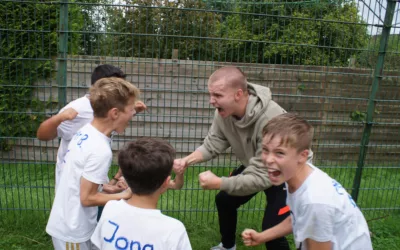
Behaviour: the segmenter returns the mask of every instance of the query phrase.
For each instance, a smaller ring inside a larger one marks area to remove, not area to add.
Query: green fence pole
[[[68,0],[60,0],[60,9],[59,32],[59,44],[58,49],[59,53],[58,60],[57,80],[58,88],[58,104],[60,108],[66,105],[66,81],[67,63],[68,41]]]
[[[372,128],[373,122],[373,116],[375,108],[375,99],[377,91],[383,75],[383,66],[389,37],[396,4],[396,1],[392,0],[387,0],[387,7],[385,15],[379,49],[377,62],[375,67],[372,85],[369,100],[368,99],[367,113],[365,125],[361,141],[360,150],[357,164],[357,168],[355,176],[353,183],[352,196],[355,201],[357,201],[361,182],[362,172],[365,163],[365,159],[367,154],[367,148],[369,143],[369,139]]]

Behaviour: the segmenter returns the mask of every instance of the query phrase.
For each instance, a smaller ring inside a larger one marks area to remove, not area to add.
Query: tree
[[[43,2],[0,2],[0,25],[0,73],[0,150],[10,150],[9,137],[17,137],[34,136],[38,126],[43,119],[44,104],[40,101],[32,96],[33,83],[43,79],[48,79],[52,77],[54,73],[54,67],[58,44],[57,33],[59,20],[58,13],[59,5],[42,3]],[[70,5],[70,17],[74,20],[71,24],[72,29],[78,29],[82,24],[82,19],[79,8],[75,5]],[[75,53],[79,50],[80,34],[73,34],[69,47],[71,53]]]
[[[210,48],[216,44],[212,39],[217,37],[216,28],[220,21],[220,15],[211,12],[197,11],[206,5],[202,1],[188,0],[169,1],[151,0],[133,0],[127,1],[128,7],[111,7],[107,9],[109,23],[108,30],[110,34],[107,39],[113,46],[110,50],[111,54],[130,57],[172,58],[172,49],[179,49],[179,59],[184,59],[188,58],[193,59],[209,60],[215,56]]]
[[[359,53],[357,49],[364,48],[368,37],[367,29],[357,12],[357,7],[352,1],[339,3],[321,1],[315,4],[308,4],[302,5],[300,1],[292,4],[277,2],[256,2],[251,4],[235,6],[235,13],[228,15],[220,28],[222,36],[228,41],[223,45],[226,54],[230,55],[232,61],[249,62],[287,64],[346,66],[349,58]]]

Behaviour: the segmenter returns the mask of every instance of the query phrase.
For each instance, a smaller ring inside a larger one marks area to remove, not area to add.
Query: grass
[[[54,193],[54,164],[1,164],[0,170],[0,249],[52,249],[51,239],[45,232],[45,228]],[[398,169],[387,166],[376,168],[364,168],[358,203],[367,218],[372,235],[374,250],[400,249],[400,189],[400,173]],[[181,220],[185,224],[194,250],[204,250],[219,242],[219,230],[214,199],[216,191],[204,191],[200,189],[197,178],[199,172],[205,171],[205,167],[193,167],[186,172],[184,189],[179,191],[169,191],[162,196],[159,206],[165,213]],[[265,195],[261,192],[239,210],[239,216],[237,230],[237,239],[238,249],[249,249],[241,244],[239,235],[246,227],[260,230],[265,202]],[[354,167],[330,167],[323,169],[346,187],[351,188],[355,172]],[[227,168],[211,168],[218,175],[227,175],[231,169]],[[250,249],[266,249],[262,245]],[[115,167],[110,173],[116,172]]]

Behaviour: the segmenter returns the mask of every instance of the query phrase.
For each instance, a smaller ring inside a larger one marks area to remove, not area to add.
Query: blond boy
[[[76,249],[84,250],[92,248],[90,238],[96,226],[97,206],[102,205],[111,200],[129,199],[132,195],[129,189],[125,192],[114,194],[107,194],[100,192],[99,186],[109,182],[108,173],[112,160],[111,141],[110,137],[113,131],[123,133],[129,122],[136,113],[135,108],[135,103],[139,96],[139,91],[134,85],[122,79],[113,77],[100,79],[90,89],[89,97],[94,117],[93,121],[80,129],[72,138],[65,156],[65,163],[58,188],[57,188],[54,202],[46,229],[47,233],[52,236],[53,243],[55,250]]]
[[[285,183],[287,190],[287,203],[291,210],[291,216],[276,226],[260,233],[250,229],[245,230],[242,234],[244,242],[247,246],[253,246],[293,232],[297,249],[304,250],[371,250],[372,246],[367,223],[359,208],[351,197],[341,185],[322,171],[311,164],[307,160],[313,137],[313,127],[305,120],[296,115],[289,113],[272,118],[263,129],[262,154],[262,160],[268,171],[270,181],[274,185]]]

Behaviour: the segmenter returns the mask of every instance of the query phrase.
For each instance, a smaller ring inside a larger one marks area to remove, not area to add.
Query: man
[[[269,88],[249,83],[242,71],[235,67],[223,67],[214,72],[210,77],[208,83],[208,89],[210,96],[210,102],[216,109],[214,118],[211,128],[202,145],[192,153],[184,158],[174,160],[175,167],[183,169],[193,164],[210,160],[220,154],[225,152],[227,148],[231,147],[233,152],[243,165],[234,170],[230,177],[219,178],[209,171],[201,173],[199,177],[200,185],[205,189],[217,189],[221,190],[216,197],[216,203],[218,212],[221,238],[220,245],[211,248],[211,250],[236,249],[235,238],[237,219],[237,209],[248,201],[260,191],[264,191],[267,198],[267,204],[262,225],[263,230],[270,228],[284,220],[289,214],[289,210],[286,206],[286,192],[283,185],[272,187],[268,177],[268,172],[262,165],[261,154],[262,128],[272,118],[286,112],[278,104],[271,100],[271,92]],[[268,250],[281,249],[279,250],[289,249],[288,241],[284,237],[265,243]]]

